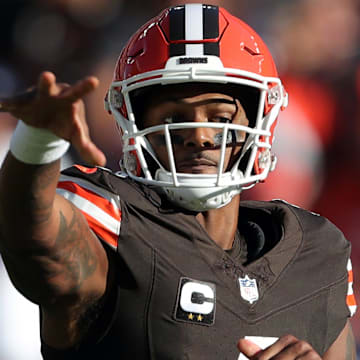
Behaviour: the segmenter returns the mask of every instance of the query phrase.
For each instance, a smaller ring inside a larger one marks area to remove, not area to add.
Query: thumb
[[[71,140],[72,144],[77,151],[81,158],[89,164],[91,165],[104,166],[106,163],[106,158],[104,154],[91,140],[89,136],[83,131],[79,134],[76,134]]]
[[[262,350],[259,346],[249,340],[243,338],[239,340],[237,346],[239,351],[243,354],[249,358],[256,355],[257,354]]]
[[[90,140],[86,143],[81,146],[83,147],[77,149],[80,155],[88,164],[93,165],[101,166],[105,166],[106,162],[106,158],[104,153]]]
[[[85,160],[88,164],[92,165],[101,166],[105,166],[106,162],[106,158],[103,152],[90,140],[86,141],[88,142],[82,144],[82,146],[75,146],[75,143],[74,145],[79,154],[83,160]]]
[[[91,139],[89,133],[88,127],[85,121],[84,123],[78,123],[78,128],[74,132],[72,137],[70,140],[71,143],[77,151],[81,158],[85,161],[90,165],[104,166],[106,163],[106,159],[105,155],[95,144]]]

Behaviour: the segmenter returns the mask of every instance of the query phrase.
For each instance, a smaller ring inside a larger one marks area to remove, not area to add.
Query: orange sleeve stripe
[[[116,220],[121,222],[121,210],[108,200],[88,189],[86,189],[75,183],[70,181],[60,181],[57,186],[57,187],[76,194],[86,199],[101,209]]]
[[[351,283],[353,282],[353,272],[354,271],[350,270],[348,272],[348,282]]]
[[[347,295],[346,302],[348,306],[356,306],[357,304],[356,305],[356,300],[354,294],[350,294],[352,295]]]
[[[97,170],[97,168],[95,167],[88,167],[77,164],[75,164],[74,167],[75,167],[79,170],[84,173],[91,174],[95,173]]]
[[[108,230],[99,222],[94,218],[88,214],[82,211],[82,212],[86,219],[89,225],[89,226],[95,233],[97,235],[104,241],[114,248],[116,249],[118,244],[118,235]]]

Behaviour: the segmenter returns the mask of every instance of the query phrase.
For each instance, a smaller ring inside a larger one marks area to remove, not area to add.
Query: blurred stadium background
[[[280,74],[290,95],[290,104],[286,112],[280,116],[280,125],[277,129],[275,149],[279,160],[277,170],[266,182],[243,194],[243,198],[259,198],[264,199],[281,198],[326,216],[340,227],[353,246],[354,289],[359,301],[360,267],[360,73],[360,4],[358,0],[221,0],[221,5],[249,23],[266,41],[276,60]],[[60,81],[72,83],[84,76],[94,74],[101,79],[101,87],[86,99],[88,117],[93,138],[105,152],[109,160],[107,166],[117,171],[119,154],[121,150],[112,119],[103,109],[103,98],[112,76],[113,67],[120,50],[130,35],[143,23],[163,8],[178,3],[170,0],[133,1],[117,0],[2,0],[0,16],[0,97],[24,90],[35,83],[40,72],[44,70],[54,71]],[[27,301],[13,289],[0,260],[0,360],[40,360],[38,313],[37,307]],[[0,164],[5,156],[16,121],[7,114],[0,113]],[[355,336],[360,346],[360,315],[352,319]],[[79,160],[75,152],[70,151],[63,165]],[[216,1],[206,1],[212,5]]]

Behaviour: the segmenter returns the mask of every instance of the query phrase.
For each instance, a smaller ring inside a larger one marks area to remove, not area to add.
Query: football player
[[[349,360],[355,358],[354,341],[349,320],[356,307],[353,295],[349,244],[340,231],[326,219],[281,201],[261,202],[240,202],[241,192],[266,179],[277,161],[271,150],[278,113],[287,106],[287,94],[279,78],[271,55],[260,37],[246,24],[219,7],[200,4],[188,4],[167,9],[138,29],[121,52],[104,105],[116,119],[123,147],[120,172],[115,173],[104,168],[106,157],[90,139],[81,98],[96,88],[98,80],[91,76],[71,86],[57,82],[54,73],[43,72],[34,90],[1,101],[1,109],[21,119],[11,141],[10,151],[1,170],[0,197],[1,249],[7,270],[16,288],[26,297],[40,306],[43,359],[248,359],[302,359]],[[71,143],[91,167],[76,165],[60,173],[60,160]]]

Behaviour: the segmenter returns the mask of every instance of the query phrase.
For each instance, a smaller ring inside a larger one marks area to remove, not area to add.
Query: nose
[[[197,128],[192,128],[185,130],[183,134],[184,140],[184,146],[191,148],[197,148],[214,147],[214,134],[215,136],[214,130],[216,129],[205,127],[195,127]],[[206,125],[208,121],[205,114],[198,113],[194,115],[193,123],[203,124]]]
[[[203,127],[197,127],[199,128],[194,128],[188,129],[184,135],[184,146],[187,147],[198,148],[213,147],[214,145],[214,129],[207,128]]]

